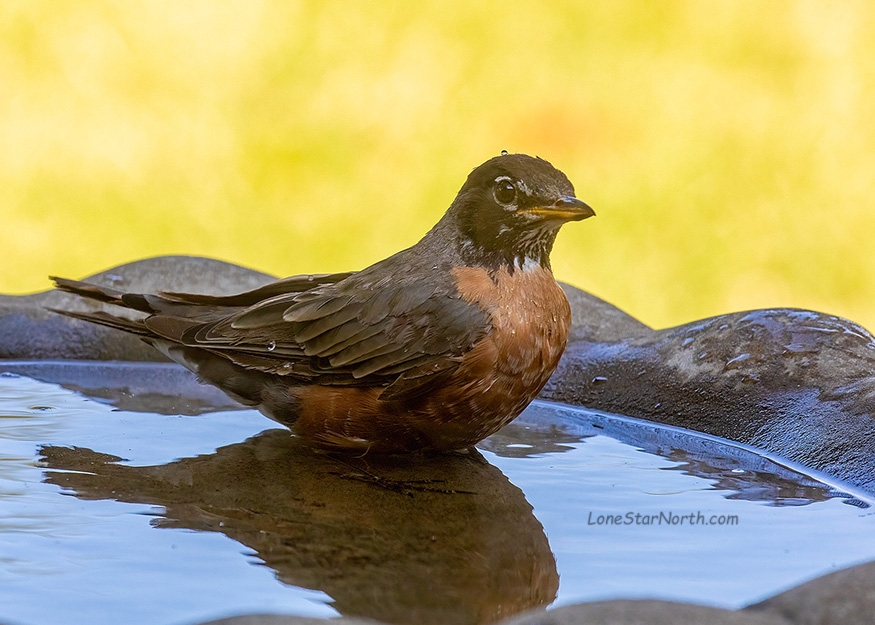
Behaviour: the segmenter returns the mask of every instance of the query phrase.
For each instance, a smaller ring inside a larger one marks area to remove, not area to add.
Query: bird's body
[[[516,417],[539,392],[555,368],[564,349],[571,321],[569,305],[549,266],[549,253],[561,223],[591,216],[593,210],[575,198],[567,178],[547,162],[520,154],[495,157],[474,170],[443,218],[419,243],[357,273],[290,277],[248,293],[225,297],[164,293],[153,295],[130,294],[64,279],[54,279],[60,289],[147,313],[144,319],[132,321],[103,313],[63,313],[135,333],[170,357],[241,402],[253,406],[315,444],[332,448],[379,452],[459,449],[475,444]]]

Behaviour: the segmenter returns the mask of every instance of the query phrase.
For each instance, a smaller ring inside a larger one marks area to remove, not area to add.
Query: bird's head
[[[472,171],[447,213],[459,230],[461,254],[468,263],[489,266],[521,267],[532,261],[549,268],[549,256],[557,233],[562,224],[587,218],[596,214],[589,206],[575,197],[573,186],[565,175],[545,160],[521,154],[503,154],[487,161]]]

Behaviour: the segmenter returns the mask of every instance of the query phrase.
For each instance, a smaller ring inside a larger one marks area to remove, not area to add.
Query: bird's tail
[[[158,310],[148,295],[128,293],[111,288],[96,285],[89,283],[52,276],[50,279],[54,282],[56,289],[86,298],[150,314]]]
[[[141,320],[136,320],[128,319],[112,315],[103,311],[90,312],[79,312],[48,308],[49,311],[59,314],[116,329],[141,336],[145,338],[153,337],[154,333],[148,330]]]
[[[82,312],[54,309],[49,310],[63,315],[117,329],[139,336],[169,358],[195,373],[201,381],[215,385],[235,400],[244,404],[261,408],[267,393],[287,393],[287,386],[279,389],[270,375],[251,371],[207,350],[182,344],[181,335],[185,328],[228,310],[228,306],[216,305],[212,302],[233,301],[233,297],[224,298],[181,294],[136,294],[74,280],[51,277],[59,290],[93,300],[148,314],[161,313],[147,325],[144,320],[116,316],[104,311]]]
[[[116,289],[79,281],[56,277],[51,277],[58,290],[92,300],[117,306],[149,315],[159,314],[164,318],[177,320],[183,329],[191,325],[214,320],[231,311],[232,307],[194,301],[198,296],[168,293],[146,294],[124,292]],[[87,312],[79,312],[55,309],[49,309],[57,313],[147,337],[160,335],[161,333],[147,327],[143,320],[133,319],[127,316],[121,317],[103,311]],[[221,301],[223,298],[203,298]]]
[[[142,295],[125,293],[119,290],[78,281],[52,276],[51,278],[58,290],[80,296],[89,299],[147,313],[155,312],[153,308]],[[116,316],[103,311],[81,312],[49,308],[50,311],[70,317],[94,323],[141,336],[145,338],[151,337],[155,334],[147,329],[142,320]]]

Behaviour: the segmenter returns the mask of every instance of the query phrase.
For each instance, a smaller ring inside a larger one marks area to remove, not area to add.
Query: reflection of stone
[[[713,481],[712,489],[721,491],[727,499],[765,502],[775,506],[804,505],[837,497],[852,505],[867,508],[869,503],[847,492],[846,487],[828,484],[805,472],[805,468],[788,466],[785,460],[774,461],[755,450],[696,432],[630,418],[589,411],[581,411],[550,402],[536,401],[514,422],[478,445],[501,456],[521,457],[537,453],[567,451],[573,443],[585,442],[595,436],[603,435],[642,451],[678,463],[661,469]]]
[[[546,398],[684,427],[750,444],[875,491],[875,340],[868,331],[846,320],[817,312],[781,309],[728,314],[666,330],[653,330],[608,303],[572,287],[565,287],[572,305],[574,321],[569,346],[557,372],[541,396]],[[82,359],[161,360],[160,354],[129,335],[46,312],[45,307],[79,308],[100,306],[53,292],[24,296],[0,296],[0,359]],[[144,291],[162,289],[216,293],[238,292],[270,281],[270,276],[218,261],[189,257],[163,257],[132,263],[98,274],[94,282]]]
[[[665,470],[679,471],[687,475],[715,481],[711,489],[727,491],[726,498],[735,500],[764,501],[776,506],[806,505],[834,497],[838,495],[824,484],[796,473],[785,475],[779,474],[777,464],[772,471],[764,471],[748,468],[739,468],[739,462],[726,458],[710,458],[706,460],[696,457],[685,450],[676,449],[666,455],[668,459],[682,464]]]
[[[47,447],[42,449],[49,482],[71,489],[82,499],[110,499],[164,506],[167,512],[154,522],[158,526],[220,532],[249,547],[287,584],[324,591],[334,599],[334,607],[344,615],[370,616],[390,623],[490,623],[530,608],[549,604],[555,597],[559,582],[554,559],[542,528],[524,496],[500,471],[477,455],[374,457],[341,461],[302,446],[284,430],[270,430],[242,443],[222,448],[212,455],[185,459],[161,466],[133,467],[118,464],[118,458],[79,448]]]
[[[505,457],[527,457],[535,454],[564,452],[573,449],[570,445],[600,434],[605,434],[642,451],[663,457],[679,464],[664,469],[713,481],[712,489],[724,491],[727,499],[767,502],[775,506],[805,505],[835,497],[842,497],[855,504],[866,505],[816,479],[775,463],[748,450],[715,441],[697,440],[697,434],[680,430],[660,429],[658,425],[642,427],[628,420],[625,428],[612,427],[606,422],[616,417],[590,417],[593,426],[569,428],[560,415],[552,413],[553,424],[530,424],[532,412],[547,413],[538,406],[533,406],[517,420],[480,443],[477,447]]]
[[[213,386],[200,384],[192,373],[174,363],[140,362],[72,361],[55,361],[51,362],[35,361],[21,362],[0,360],[0,372],[7,372],[32,378],[47,383],[56,384],[122,410],[168,414],[196,415],[223,409],[239,409],[240,405]]]

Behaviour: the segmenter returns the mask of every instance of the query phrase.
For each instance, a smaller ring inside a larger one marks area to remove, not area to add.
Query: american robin
[[[553,372],[565,347],[571,319],[570,307],[551,270],[549,255],[561,224],[593,216],[595,211],[577,198],[567,177],[543,159],[504,153],[475,168],[440,221],[417,244],[357,272],[289,277],[240,295],[216,296],[177,293],[135,294],[60,278],[52,278],[60,290],[146,313],[142,319],[131,320],[104,313],[57,312],[133,333],[243,404],[252,406],[318,446],[361,451],[400,452],[424,449],[451,450],[470,447],[511,421],[534,399]]]

